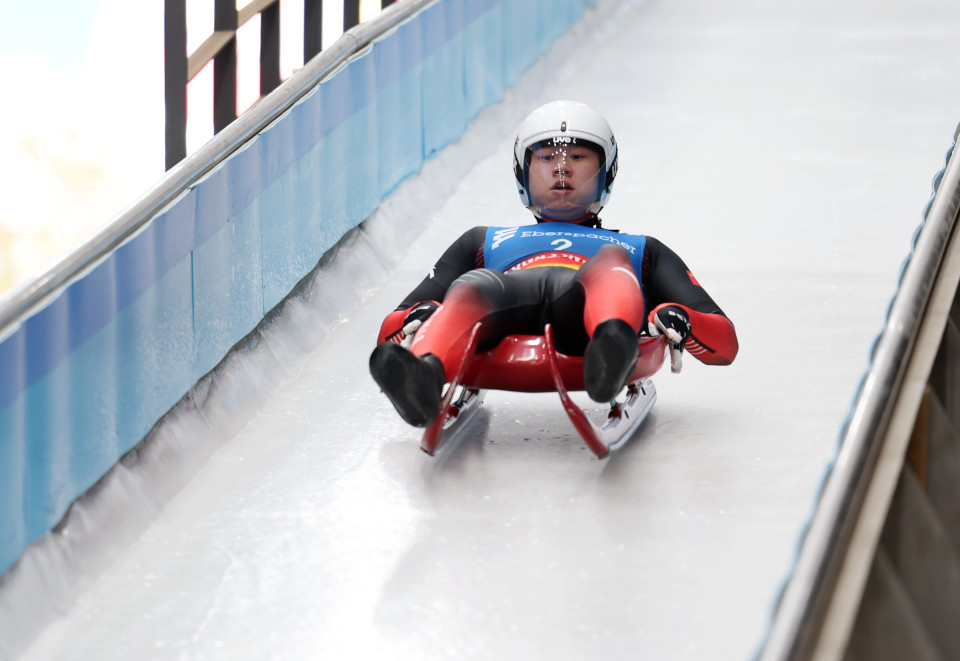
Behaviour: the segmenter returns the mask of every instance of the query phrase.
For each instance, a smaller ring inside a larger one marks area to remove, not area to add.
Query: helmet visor
[[[586,141],[567,138],[565,143],[552,139],[533,144],[526,152],[525,165],[525,178],[530,197],[530,207],[538,216],[559,220],[571,220],[579,218],[591,212],[591,206],[600,200],[603,190],[605,176],[602,150],[596,145]]]

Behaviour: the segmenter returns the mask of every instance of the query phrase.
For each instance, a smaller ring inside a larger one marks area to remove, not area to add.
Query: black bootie
[[[638,335],[630,325],[619,319],[610,319],[598,325],[584,355],[584,381],[585,389],[592,400],[599,402],[611,402],[625,385],[634,368],[638,354]]]
[[[439,416],[445,375],[443,365],[439,358],[431,354],[419,357],[396,343],[382,343],[376,347],[370,358],[370,372],[374,379],[406,422],[417,427],[427,427]]]

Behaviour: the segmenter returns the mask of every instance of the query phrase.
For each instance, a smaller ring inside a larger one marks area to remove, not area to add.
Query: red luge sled
[[[623,401],[613,401],[604,424],[598,425],[570,398],[569,391],[583,390],[583,358],[558,354],[554,346],[552,329],[548,324],[543,335],[515,335],[507,337],[490,350],[477,352],[477,335],[480,327],[478,323],[472,330],[457,374],[445,391],[439,417],[423,434],[420,447],[431,456],[453,438],[476,413],[488,389],[522,392],[557,392],[569,418],[589,448],[599,458],[603,458],[626,442],[649,412],[656,400],[656,391],[651,378],[663,365],[667,345],[663,336],[641,338],[636,366],[629,379]]]

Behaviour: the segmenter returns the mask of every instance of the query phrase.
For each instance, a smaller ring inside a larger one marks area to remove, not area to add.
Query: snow
[[[143,516],[119,514],[114,544],[104,532],[77,554],[106,558],[77,566],[84,588],[24,654],[25,659],[495,658],[745,659],[759,650],[829,463],[916,227],[960,115],[959,61],[951,40],[960,26],[960,7],[936,0],[808,2],[789,8],[746,0],[648,3],[627,0],[606,17],[591,16],[556,45],[503,103],[483,113],[468,134],[397,191],[294,301],[173,416],[175,431],[161,432],[125,480],[144,495]],[[658,403],[632,442],[609,459],[598,462],[581,443],[553,394],[489,393],[472,431],[452,450],[432,459],[419,450],[419,432],[401,421],[365,371],[380,322],[456,236],[475,224],[521,224],[530,219],[517,203],[509,165],[513,131],[526,112],[550,98],[584,99],[609,117],[621,147],[619,176],[604,216],[605,226],[655,236],[676,250],[737,325],[742,352],[732,367],[708,368],[686,356],[683,373],[657,375]],[[39,597],[26,581],[0,597],[26,603]],[[93,517],[110,505],[90,503]]]

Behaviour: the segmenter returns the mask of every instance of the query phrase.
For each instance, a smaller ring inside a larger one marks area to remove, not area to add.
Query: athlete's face
[[[596,201],[598,193],[598,178],[601,167],[601,159],[597,152],[587,147],[570,144],[561,146],[545,146],[532,151],[529,166],[529,190],[532,204],[540,208],[542,216],[555,220],[577,220],[585,214],[589,205]]]

